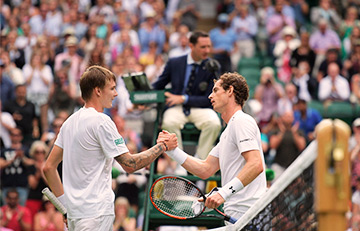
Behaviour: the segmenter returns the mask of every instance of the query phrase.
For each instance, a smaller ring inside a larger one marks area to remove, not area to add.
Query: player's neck
[[[236,105],[228,105],[225,111],[221,113],[221,117],[228,125],[228,123],[231,118],[237,111],[242,110],[242,107],[240,105],[234,104]]]
[[[91,101],[88,101],[87,103],[86,101],[84,106],[85,108],[89,108],[91,107],[95,109],[95,110],[99,112],[103,112],[104,110],[105,109],[101,106],[102,105],[95,102]]]

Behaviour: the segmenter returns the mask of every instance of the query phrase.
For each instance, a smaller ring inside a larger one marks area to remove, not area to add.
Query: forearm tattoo
[[[158,157],[163,153],[165,152],[165,147],[161,144],[157,144],[151,148],[140,153],[129,155],[121,155],[116,157],[116,160],[126,166],[135,170],[141,169],[142,168],[150,164],[151,163]]]

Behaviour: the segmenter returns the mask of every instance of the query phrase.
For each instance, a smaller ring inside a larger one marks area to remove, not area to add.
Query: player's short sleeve
[[[111,158],[115,157],[124,153],[129,152],[129,151],[122,136],[119,134],[113,121],[109,119],[104,121],[99,125],[98,130],[98,136],[99,142],[101,146],[106,157]]]
[[[238,148],[239,152],[241,153],[252,150],[260,150],[259,143],[257,135],[258,135],[258,128],[256,122],[250,119],[245,119],[243,120],[236,120],[233,127],[231,128],[233,129],[232,134],[234,134],[234,138]]]
[[[62,126],[60,129],[60,131],[54,143],[54,145],[55,145],[63,149],[64,145],[63,144],[64,140],[63,139],[63,130],[64,130]]]
[[[210,151],[209,155],[213,156],[217,158],[219,158],[219,144],[218,144]]]

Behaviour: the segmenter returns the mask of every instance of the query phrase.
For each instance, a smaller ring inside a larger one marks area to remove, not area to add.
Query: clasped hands
[[[162,130],[159,134],[157,139],[157,143],[164,143],[166,147],[166,151],[169,151],[174,149],[178,146],[178,142],[177,139],[176,134],[172,133],[167,132],[169,131]]]
[[[218,192],[217,194],[217,189],[213,189],[207,196],[205,203],[204,202],[202,198],[199,198],[198,203],[197,202],[193,209],[198,210],[196,209],[202,209],[201,205],[202,206],[204,206],[208,208],[213,209],[218,207],[225,202],[225,200]],[[177,136],[173,133],[172,134],[167,131],[164,130],[158,134],[157,143],[167,142],[166,143],[167,147],[168,145],[168,150],[176,149],[177,145]],[[186,159],[188,155],[184,152],[181,150],[180,152],[171,154],[173,152],[168,152],[167,154],[173,159],[177,161],[180,165],[182,165]],[[175,141],[176,145],[172,146],[170,146],[170,142],[172,145]],[[200,206],[200,208],[197,208],[197,206]]]

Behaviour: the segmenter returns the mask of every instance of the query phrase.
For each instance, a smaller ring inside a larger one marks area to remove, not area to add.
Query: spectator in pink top
[[[295,23],[293,19],[284,15],[282,12],[283,7],[283,3],[284,2],[278,1],[275,6],[275,13],[268,18],[266,25],[266,30],[269,36],[269,40],[268,51],[270,56],[273,56],[273,51],[275,44],[278,40],[282,38],[282,31],[285,26],[289,26],[295,29],[296,29]]]
[[[74,36],[70,36],[65,42],[65,46],[66,48],[64,52],[57,55],[56,54],[55,61],[55,71],[59,71],[60,69],[69,67],[70,68],[69,73],[69,81],[73,81],[78,82],[80,79],[81,73],[85,70],[83,64],[83,59],[76,53],[78,41],[76,37]]]
[[[56,209],[54,205],[46,198],[47,199],[43,200],[42,210],[37,213],[34,218],[34,231],[46,230],[47,231],[55,231],[64,230],[64,226],[63,218],[62,214],[58,211]]]
[[[328,27],[328,21],[325,19],[320,19],[318,25],[318,30],[312,33],[309,39],[309,44],[311,49],[313,49],[317,56],[315,62],[313,70],[313,77],[317,76],[317,72],[319,67],[321,63],[325,58],[325,55],[328,49],[333,48],[340,49],[341,45],[341,42],[339,37],[337,33],[333,30]]]
[[[260,83],[256,86],[254,95],[254,99],[261,103],[261,110],[257,115],[257,119],[259,122],[259,126],[262,127],[267,124],[268,124],[271,119],[272,115],[277,111],[277,105],[278,101],[284,94],[284,90],[281,84],[280,84],[275,81],[274,70],[270,67],[265,67],[261,69]]]
[[[32,224],[31,216],[30,212],[28,208],[24,207],[19,204],[19,194],[17,190],[16,189],[12,189],[7,192],[6,197],[5,199],[6,203],[5,205],[1,207],[1,212],[2,216],[0,222],[0,227],[8,228],[11,230],[15,231],[19,231],[24,230],[24,231],[31,230]]]
[[[317,55],[324,55],[329,48],[340,48],[341,42],[340,44],[340,39],[336,32],[328,27],[328,21],[324,19],[320,19],[319,21],[318,28],[315,32],[311,34],[309,42],[310,43],[310,47],[314,50]]]

